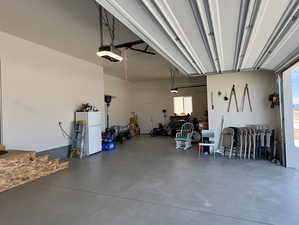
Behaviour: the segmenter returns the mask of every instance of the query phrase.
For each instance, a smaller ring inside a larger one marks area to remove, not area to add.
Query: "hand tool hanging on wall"
[[[233,95],[234,95],[235,103],[236,107],[236,111],[239,112],[238,104],[236,95],[235,86],[236,85],[233,85],[231,90],[229,100],[227,112],[230,112],[230,108]]]
[[[214,110],[214,102],[213,95],[213,91],[211,91],[211,109]]]
[[[246,84],[244,90],[242,98],[241,108],[241,112],[245,111],[244,110],[244,107],[246,95],[247,95],[247,97],[249,105],[250,110],[252,113],[252,108],[250,96],[249,91],[248,84]]]
[[[228,101],[230,99],[227,97],[227,93],[225,91],[225,95],[223,99],[224,101]]]

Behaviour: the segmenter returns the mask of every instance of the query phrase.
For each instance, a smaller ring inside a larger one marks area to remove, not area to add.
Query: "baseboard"
[[[46,150],[39,152],[38,151],[38,155],[49,155],[49,158],[54,159],[54,158],[57,159],[67,159],[69,154],[70,145],[66,145],[68,146],[64,146],[60,147],[47,150]]]

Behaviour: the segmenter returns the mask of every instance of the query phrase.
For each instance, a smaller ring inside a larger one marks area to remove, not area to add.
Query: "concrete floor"
[[[298,224],[299,218],[299,173],[295,170],[283,168],[265,161],[246,161],[222,159],[213,160],[208,157],[198,158],[196,150],[182,151],[176,151],[173,139],[168,138],[143,136],[137,137],[122,145],[115,151],[102,153],[91,157],[85,160],[74,160],[70,169],[49,176],[2,193],[0,193],[0,225],[158,225],[247,225],[268,224],[287,225]]]

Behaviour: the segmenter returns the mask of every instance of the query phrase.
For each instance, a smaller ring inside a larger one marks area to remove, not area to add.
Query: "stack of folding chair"
[[[233,155],[242,159],[271,159],[275,158],[274,135],[275,134],[274,129],[268,128],[261,125],[249,125],[245,127],[232,127],[224,128],[221,134],[220,144],[220,148],[223,149],[224,157],[229,150],[229,158],[232,158]]]

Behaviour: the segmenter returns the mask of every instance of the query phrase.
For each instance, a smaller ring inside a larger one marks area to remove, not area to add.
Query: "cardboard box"
[[[6,149],[5,145],[0,144],[0,151],[2,151],[6,150]]]

